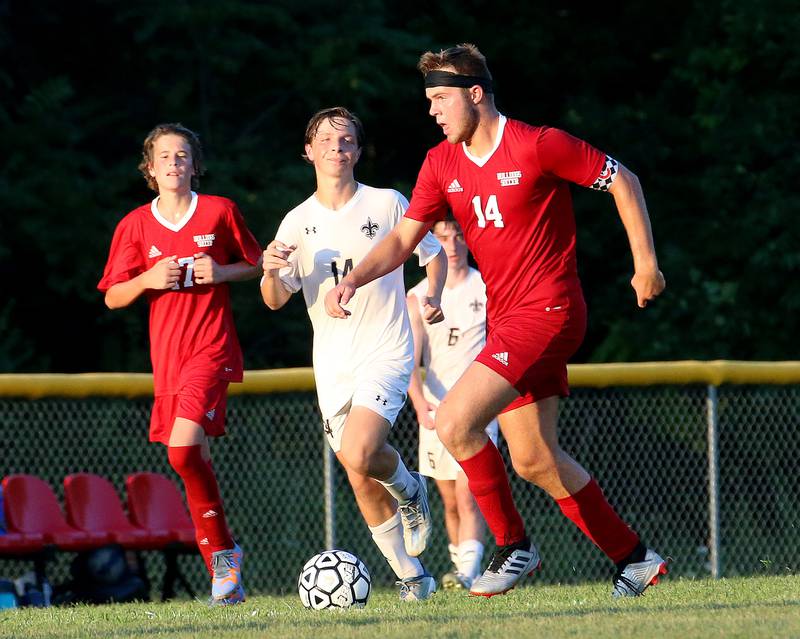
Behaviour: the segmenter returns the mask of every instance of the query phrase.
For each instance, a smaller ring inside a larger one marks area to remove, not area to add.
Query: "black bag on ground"
[[[149,593],[145,583],[130,567],[127,561],[124,549],[118,545],[111,545],[78,554],[71,563],[71,580],[61,591],[62,596],[58,598],[58,603],[96,603],[127,602],[137,600],[149,600]]]

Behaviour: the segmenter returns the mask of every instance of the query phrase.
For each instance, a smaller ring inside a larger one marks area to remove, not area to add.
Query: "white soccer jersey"
[[[284,244],[298,246],[289,258],[290,266],[280,270],[280,278],[288,290],[296,292],[302,289],[314,331],[313,364],[318,397],[323,420],[332,417],[349,402],[358,388],[376,378],[397,380],[399,392],[405,392],[413,366],[413,345],[406,305],[402,266],[359,289],[345,307],[352,314],[345,320],[329,317],[324,308],[324,297],[402,218],[408,205],[406,197],[391,189],[379,189],[359,184],[355,195],[343,208],[336,210],[327,209],[313,195],[286,215],[275,237]],[[421,266],[425,266],[442,248],[429,232],[415,250]]]
[[[441,307],[445,317],[444,321],[436,324],[423,324],[427,338],[422,350],[422,365],[427,368],[423,389],[426,399],[438,405],[451,388],[484,346],[486,327],[486,293],[485,286],[478,271],[470,267],[466,278],[454,288],[445,287],[442,294]],[[418,302],[427,294],[428,280],[424,279],[408,291],[416,296]]]

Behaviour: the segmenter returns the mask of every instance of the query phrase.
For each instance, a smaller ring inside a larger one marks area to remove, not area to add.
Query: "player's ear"
[[[313,155],[312,146],[309,144],[305,144],[304,148],[305,150],[305,154],[309,161],[313,163],[314,160]]]
[[[152,163],[148,163],[148,169],[147,167],[148,172],[151,177],[155,177],[156,175]]]
[[[472,102],[477,105],[482,101],[484,96],[484,92],[483,88],[479,85],[473,85],[469,90],[469,95]]]

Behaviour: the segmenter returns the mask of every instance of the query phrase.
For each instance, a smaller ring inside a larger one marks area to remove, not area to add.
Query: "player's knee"
[[[194,446],[171,446],[167,448],[168,459],[171,466],[179,476],[183,477],[197,472],[199,468],[207,463],[203,459],[200,445]]]
[[[458,420],[454,418],[453,414],[449,411],[445,410],[441,410],[436,414],[435,423],[435,428],[439,438],[445,446],[449,449],[454,445],[458,443],[459,435]]]
[[[365,476],[369,476],[372,464],[372,459],[375,453],[368,448],[357,446],[359,447],[352,447],[345,451],[342,451],[342,457],[349,470],[358,475]]]
[[[557,474],[557,468],[554,460],[549,456],[531,456],[520,459],[511,460],[515,471],[520,477],[529,482],[539,485],[546,484],[550,478]]]

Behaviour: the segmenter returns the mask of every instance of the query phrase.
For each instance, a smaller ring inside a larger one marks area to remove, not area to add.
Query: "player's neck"
[[[487,154],[494,148],[500,121],[500,113],[494,108],[484,113],[482,113],[477,127],[470,140],[465,143],[471,155],[478,157],[482,157]]]
[[[358,186],[352,174],[346,177],[337,177],[321,175],[317,174],[317,187],[315,195],[320,204],[326,208],[333,210],[337,210],[345,206],[353,197],[357,190]]]
[[[469,265],[465,265],[462,267],[457,267],[453,269],[449,269],[447,275],[445,286],[446,288],[450,289],[454,288],[463,282],[466,278],[469,271]]]
[[[183,216],[187,213],[191,205],[192,195],[191,191],[182,192],[170,191],[164,191],[159,193],[157,204],[157,208],[160,215],[171,222],[175,223],[181,220]]]

